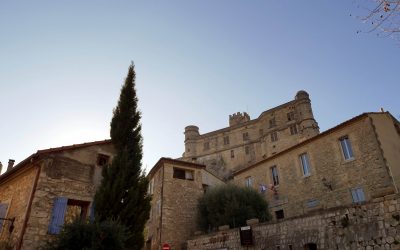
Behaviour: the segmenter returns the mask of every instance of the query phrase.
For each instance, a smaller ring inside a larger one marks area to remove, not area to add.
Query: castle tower
[[[193,125],[188,125],[190,126],[185,127],[185,133],[184,131],[185,137],[185,151],[183,156],[186,157],[192,157],[197,155],[196,147],[196,143],[195,139],[200,135],[199,133],[199,129],[198,127]]]
[[[299,119],[297,119],[301,122],[299,124],[303,139],[306,139],[314,136],[318,134],[319,134],[319,129],[318,124],[315,120],[313,114],[311,106],[311,102],[309,98],[309,94],[305,91],[303,90],[299,90],[301,91],[298,91],[295,97],[296,102],[295,106]]]

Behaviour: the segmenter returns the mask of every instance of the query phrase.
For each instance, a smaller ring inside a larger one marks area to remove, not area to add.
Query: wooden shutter
[[[90,208],[90,212],[89,217],[90,222],[94,222],[95,216],[95,205],[93,201],[92,204]]]
[[[9,204],[4,203],[0,203],[0,218],[3,218],[3,220],[6,216],[8,205]],[[2,227],[4,223],[4,222],[5,221],[0,219],[0,232],[2,231]]]
[[[61,227],[63,226],[64,222],[64,218],[67,206],[68,199],[65,197],[56,197],[54,200],[53,212],[52,213],[51,220],[49,226],[48,232],[51,234],[56,234],[60,233]]]

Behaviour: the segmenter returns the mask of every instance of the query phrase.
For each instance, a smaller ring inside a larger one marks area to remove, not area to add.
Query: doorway
[[[314,243],[308,243],[304,245],[304,250],[317,250],[317,245]]]

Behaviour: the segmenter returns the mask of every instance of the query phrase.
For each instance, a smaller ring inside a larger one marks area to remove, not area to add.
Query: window
[[[149,195],[153,194],[154,188],[154,179],[151,179],[149,183],[148,190],[148,194],[151,194]]]
[[[248,132],[244,132],[246,133],[243,133],[243,140],[246,141],[244,140],[249,140],[249,136]]]
[[[304,153],[299,156],[301,164],[302,170],[304,176],[309,176],[310,174],[310,165],[309,158],[307,153]]]
[[[276,247],[276,250],[280,250],[280,246],[278,244]]]
[[[158,200],[156,203],[156,216],[160,216],[161,214],[161,200]]]
[[[251,177],[247,177],[245,180],[245,186],[248,187],[252,187],[252,178]]]
[[[291,244],[288,245],[289,249],[289,250],[293,250],[293,248]]]
[[[232,158],[236,157],[234,155],[234,150],[231,150],[231,158]]]
[[[48,231],[49,234],[59,234],[64,223],[70,223],[77,218],[84,220],[87,214],[90,201],[85,201],[69,199],[65,197],[55,197],[53,209],[49,226]],[[94,213],[94,206],[92,203],[90,214],[92,220]]]
[[[193,171],[189,170],[186,170],[177,168],[173,168],[173,178],[177,179],[190,180],[194,180],[194,175]]]
[[[292,121],[296,119],[295,118],[294,112],[289,112],[288,114],[287,112],[287,117],[288,121]]]
[[[272,128],[276,126],[276,122],[275,118],[273,118],[269,120],[269,127]]]
[[[282,209],[280,210],[275,211],[275,215],[277,220],[285,218],[284,217],[284,212]]]
[[[271,134],[271,142],[274,142],[278,140],[277,133],[278,132],[274,132],[272,133]]]
[[[310,200],[306,202],[306,204],[307,208],[311,208],[315,207],[319,205],[319,200],[315,199],[311,200]]]
[[[247,146],[245,146],[245,154],[248,155],[249,153],[249,147]]]
[[[295,124],[296,125],[291,125],[290,127],[290,131],[291,135],[293,135],[298,134],[297,125]]]
[[[98,154],[97,159],[97,165],[100,166],[104,166],[108,164],[110,157],[110,156],[102,154]]]
[[[229,137],[230,136],[226,136],[222,139],[224,140],[224,145],[229,145],[230,144]]]
[[[271,174],[274,187],[275,186],[279,185],[279,180],[277,168],[278,167],[274,166],[272,167],[271,168]]]
[[[8,205],[7,203],[0,203],[0,218],[1,218],[5,219],[7,215],[7,211]],[[3,224],[4,224],[4,220],[0,219],[0,233],[2,232]]]
[[[204,145],[204,150],[209,150],[210,149],[210,145],[209,142],[205,142]]]
[[[359,203],[365,201],[365,197],[363,189],[360,187],[356,188],[355,188],[351,190],[352,198],[354,203]]]
[[[346,136],[341,138],[340,137],[340,142],[343,154],[345,160],[353,159],[354,158],[352,149],[350,141],[348,137]]]

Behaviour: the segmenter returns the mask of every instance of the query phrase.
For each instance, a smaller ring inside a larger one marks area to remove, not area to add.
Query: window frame
[[[272,182],[275,187],[278,186],[279,186],[279,175],[278,170],[276,165],[275,165],[271,167],[270,166],[270,170]]]
[[[232,150],[230,151],[231,159],[235,158],[234,150]]]
[[[270,136],[271,142],[275,142],[278,141],[278,135],[277,131],[275,131],[271,133]]]
[[[223,137],[224,145],[229,145],[230,144],[230,140],[229,136],[225,136]]]
[[[177,179],[184,180],[194,181],[195,179],[195,172],[192,170],[186,169],[175,167],[173,167],[173,179]],[[191,178],[187,177],[189,176],[188,172],[189,173],[191,174]]]
[[[301,169],[303,176],[303,177],[307,177],[311,175],[311,165],[310,158],[307,152],[300,154],[299,157]],[[307,174],[304,170],[307,169]],[[307,161],[303,161],[304,158]],[[308,163],[304,165],[304,162]],[[305,158],[302,157],[305,156]],[[305,165],[306,167],[305,169]]]
[[[243,137],[243,141],[248,141],[250,138],[248,132],[244,132],[242,135]]]
[[[299,133],[298,132],[297,124],[294,124],[289,126],[290,132],[291,135],[295,135]]]
[[[361,186],[357,186],[359,187],[352,188],[351,187],[350,192],[352,199],[353,203],[359,204],[365,202],[366,200],[366,198],[364,190]],[[362,192],[359,192],[360,191]]]
[[[208,141],[206,142],[204,142],[203,147],[203,151],[208,151],[210,148],[210,142]]]
[[[295,120],[295,112],[293,111],[291,111],[287,113],[287,117],[288,121],[292,121]]]
[[[345,161],[349,161],[354,160],[354,150],[353,150],[351,142],[347,134],[346,136],[339,137],[339,142],[341,151],[343,158]]]
[[[249,176],[245,178],[245,186],[249,188],[251,188],[253,185],[252,186],[253,182],[252,178],[253,177]]]

